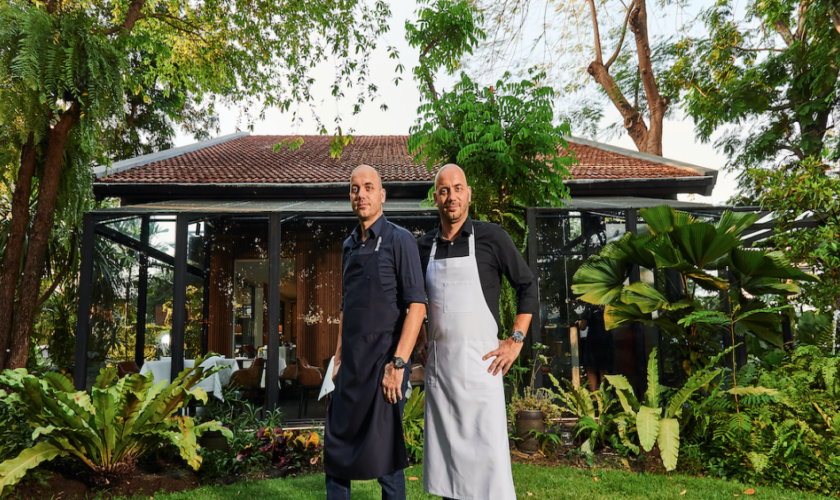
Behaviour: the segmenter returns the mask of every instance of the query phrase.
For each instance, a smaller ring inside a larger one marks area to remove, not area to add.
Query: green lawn
[[[518,498],[583,500],[588,499],[734,499],[736,494],[742,499],[815,499],[824,497],[779,489],[756,487],[754,496],[743,495],[750,485],[711,479],[680,476],[649,475],[615,471],[593,471],[571,468],[544,468],[514,463],[513,470]],[[296,478],[244,482],[227,486],[207,486],[196,490],[168,495],[155,495],[155,500],[321,500],[325,498],[324,478],[323,473]],[[422,489],[422,466],[415,466],[406,470],[406,477],[419,477],[421,481],[408,481],[408,499],[416,500],[438,498],[427,494]],[[381,494],[377,481],[353,482],[353,500],[380,500]]]

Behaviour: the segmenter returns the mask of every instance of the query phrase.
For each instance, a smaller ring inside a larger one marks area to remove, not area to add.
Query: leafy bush
[[[90,395],[83,391],[75,391],[69,376],[54,372],[47,373],[39,378],[22,369],[13,371],[7,370],[0,374],[0,384],[13,392],[0,391],[0,398],[15,408],[34,431],[31,438],[38,442],[12,459],[0,464],[0,490],[15,484],[32,468],[57,457],[70,455],[77,458],[90,469],[92,482],[97,484],[120,480],[133,472],[137,458],[167,442],[177,446],[183,459],[196,470],[201,463],[196,440],[205,431],[223,429],[216,421],[197,425],[191,417],[178,416],[176,412],[194,399],[206,401],[207,396],[204,390],[195,386],[207,375],[218,371],[218,367],[204,373],[198,361],[195,368],[187,368],[168,386],[162,382],[153,386],[153,378],[136,374],[118,380],[115,369],[102,369]]]
[[[624,411],[614,419],[622,443],[637,454],[640,452],[633,439],[633,433],[637,436],[638,442],[644,450],[649,452],[658,444],[663,464],[668,471],[676,469],[680,445],[680,428],[685,425],[685,419],[681,419],[688,402],[693,394],[702,388],[707,387],[721,374],[722,369],[711,369],[731,348],[715,356],[703,370],[695,371],[680,389],[674,392],[668,401],[661,397],[664,387],[659,384],[658,366],[655,347],[650,355],[647,372],[647,389],[643,403],[638,401],[631,386],[625,377],[620,375],[606,375],[607,380],[614,386],[619,400]]]
[[[418,463],[422,462],[423,458],[424,442],[424,412],[425,394],[423,390],[416,388],[412,390],[411,395],[405,404],[403,416],[403,424],[404,438],[409,458]]]
[[[709,474],[756,484],[775,484],[787,487],[809,489],[833,496],[840,491],[840,358],[826,355],[817,346],[804,346],[798,348],[777,366],[750,363],[738,373],[739,387],[726,390],[716,388],[709,397],[698,401],[691,406],[687,423],[685,447],[701,461]]]

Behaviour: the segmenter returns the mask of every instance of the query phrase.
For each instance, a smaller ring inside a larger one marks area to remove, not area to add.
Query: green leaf
[[[702,269],[712,262],[727,254],[733,249],[740,245],[740,240],[736,234],[730,233],[719,233],[714,225],[707,223],[696,223],[676,228],[671,232],[672,241],[680,250],[686,262],[698,269]]]
[[[680,437],[679,434],[679,420],[672,418],[661,419],[658,437],[661,456],[664,465],[667,471],[675,470],[678,458]]]
[[[39,442],[34,447],[23,450],[16,458],[8,460],[0,464],[0,493],[3,493],[6,487],[15,485],[23,478],[27,471],[38,466],[42,463],[53,459],[59,456],[65,456],[67,453],[48,442]]]
[[[693,223],[694,219],[688,214],[684,212],[679,212],[668,206],[664,205],[654,207],[640,210],[639,214],[646,222],[651,234],[656,236],[669,233],[676,227],[686,226]]]
[[[657,408],[651,408],[644,405],[640,405],[636,418],[636,424],[641,446],[644,450],[649,452],[654,446],[659,433],[661,414],[661,409]]]
[[[753,212],[734,212],[727,210],[722,213],[719,221],[716,225],[718,232],[739,235],[759,219],[759,215]]]
[[[652,408],[659,408],[659,389],[658,366],[656,355],[656,348],[653,348],[649,358],[647,370],[647,385],[648,385],[645,397],[646,397],[646,405]]]
[[[617,260],[647,268],[654,268],[655,262],[651,249],[654,245],[650,244],[658,237],[651,235],[640,235],[633,233],[626,233],[619,240],[611,243],[602,249],[600,256]]]
[[[640,451],[638,446],[631,442],[629,438],[627,428],[627,424],[625,420],[621,419],[615,419],[615,423],[618,430],[619,436],[623,445],[629,449],[635,454],[638,455]]]
[[[572,289],[573,293],[581,295],[580,300],[588,303],[606,305],[615,303],[619,301],[626,275],[627,267],[625,263],[614,259],[603,258],[595,256],[589,259],[582,265],[574,275]]]
[[[668,303],[667,299],[661,293],[651,286],[643,282],[639,281],[624,287],[621,293],[621,301],[626,304],[634,304],[638,306],[641,312],[646,314],[658,310]]]

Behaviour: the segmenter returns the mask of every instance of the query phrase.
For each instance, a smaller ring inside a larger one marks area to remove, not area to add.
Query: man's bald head
[[[355,168],[351,175],[350,182],[350,201],[354,212],[361,222],[366,221],[375,221],[382,213],[382,205],[385,200],[385,190],[383,189],[381,177],[375,169],[368,165],[362,164]]]
[[[361,175],[367,178],[375,177],[377,183],[380,190],[382,187],[382,182],[381,177],[378,171],[372,167],[366,164],[361,164],[355,168],[351,174],[350,181],[352,186],[354,177],[358,175]]]
[[[460,181],[465,186],[467,185],[465,173],[461,167],[453,163],[448,163],[439,170],[435,177],[435,190],[439,187],[440,183],[443,179]]]
[[[451,163],[443,166],[438,172],[435,178],[434,200],[440,213],[442,224],[449,226],[462,224],[468,215],[469,204],[471,200],[471,191],[468,185],[464,171],[456,164]]]

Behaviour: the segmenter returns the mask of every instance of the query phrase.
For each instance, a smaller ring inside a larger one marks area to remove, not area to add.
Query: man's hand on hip
[[[488,372],[495,376],[501,371],[503,375],[507,374],[510,368],[522,349],[523,343],[514,342],[512,338],[502,341],[501,340],[498,348],[485,355],[482,359],[486,360],[495,356],[496,358],[488,368]]]
[[[389,362],[386,366],[384,376],[382,382],[382,387],[383,395],[386,401],[392,404],[396,403],[402,399],[401,387],[403,380],[404,372],[404,368],[399,370],[395,368],[393,362]]]

